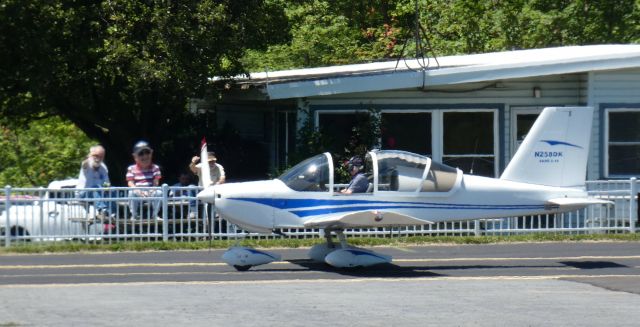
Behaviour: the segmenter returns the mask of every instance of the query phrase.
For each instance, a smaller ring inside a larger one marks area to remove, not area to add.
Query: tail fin
[[[585,182],[593,113],[593,107],[550,107],[545,108],[534,124],[500,178],[506,180],[551,186],[566,187],[584,187]]]
[[[203,137],[201,144],[200,168],[201,170],[200,178],[202,179],[202,184],[205,188],[212,184],[211,179],[208,161],[208,152],[206,139]]]

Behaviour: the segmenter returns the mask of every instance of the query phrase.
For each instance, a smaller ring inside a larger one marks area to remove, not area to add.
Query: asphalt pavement
[[[539,243],[483,245],[445,245],[390,248],[382,247],[373,250],[393,256],[393,263],[360,269],[343,270],[312,262],[306,258],[306,249],[272,249],[282,255],[283,261],[255,267],[246,272],[239,272],[220,261],[222,250],[120,253],[28,255],[0,255],[0,326],[112,326],[126,325],[149,326],[187,325],[200,326],[381,326],[637,326],[640,322],[640,242],[580,242],[576,243]]]

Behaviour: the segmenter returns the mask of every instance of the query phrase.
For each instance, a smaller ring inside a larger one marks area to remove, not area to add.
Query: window
[[[348,111],[346,112],[318,112],[318,122],[319,130],[326,142],[330,153],[342,154],[347,149],[352,148],[350,143],[356,143],[361,142],[368,143],[373,141],[369,139],[373,133],[370,129],[370,120],[369,113],[365,111],[360,112]]]
[[[382,110],[381,115],[381,149],[386,150],[401,150],[428,156],[449,166],[461,169],[463,172],[482,176],[495,177],[497,173],[498,134],[497,109],[472,109],[445,110],[435,109],[423,110],[405,109]],[[320,110],[318,114],[318,125],[329,151],[336,154],[342,154],[357,131],[363,137],[366,132],[358,129],[364,126],[370,126],[369,113],[365,111],[344,111],[340,112]],[[369,144],[377,144],[369,136],[361,139]]]
[[[534,123],[544,108],[545,107],[524,106],[519,107],[511,107],[510,132],[509,152],[507,155],[507,161],[514,156],[522,142],[529,132]]]
[[[382,112],[381,117],[381,127],[382,149],[401,150],[431,156],[432,152],[432,135],[431,128],[432,120],[430,112]]]
[[[445,111],[443,115],[442,130],[443,128],[443,149],[442,162],[448,166],[457,167],[466,173],[491,177],[496,176],[495,134],[494,136],[495,120],[494,111],[457,111],[453,112]]]
[[[606,117],[607,159],[606,161],[607,177],[640,176],[640,109],[608,109]]]

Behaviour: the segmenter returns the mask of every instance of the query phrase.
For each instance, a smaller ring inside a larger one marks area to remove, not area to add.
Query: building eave
[[[498,52],[482,54],[440,57],[436,62],[432,57],[428,65],[414,59],[363,64],[313,68],[259,73],[254,73],[248,78],[235,79],[235,83],[259,88],[270,99],[285,99],[353,93],[430,87],[521,78],[640,67],[640,45],[602,45],[578,46]]]

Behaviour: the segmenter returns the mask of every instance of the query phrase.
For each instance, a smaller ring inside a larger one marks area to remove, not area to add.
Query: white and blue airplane
[[[593,109],[589,107],[549,107],[543,111],[499,179],[463,174],[461,170],[438,163],[425,156],[402,151],[388,150],[372,150],[365,157],[365,171],[370,182],[368,192],[345,195],[334,190],[334,166],[332,156],[326,152],[303,161],[274,180],[222,184],[206,188],[197,195],[200,200],[214,204],[217,211],[222,217],[248,231],[270,233],[289,228],[315,228],[323,230],[326,242],[312,247],[309,253],[310,258],[337,267],[358,267],[390,262],[392,257],[369,250],[348,245],[342,230],[349,228],[389,227],[423,225],[444,222],[543,214],[552,214],[579,209],[591,204],[609,202],[588,197],[585,187],[585,182]],[[278,255],[264,251],[237,246],[229,249],[223,256],[224,261],[240,270],[281,259]],[[206,162],[206,148],[202,149],[203,162]],[[337,235],[339,242],[332,242],[332,233]],[[208,172],[203,172],[202,176],[209,176]]]

